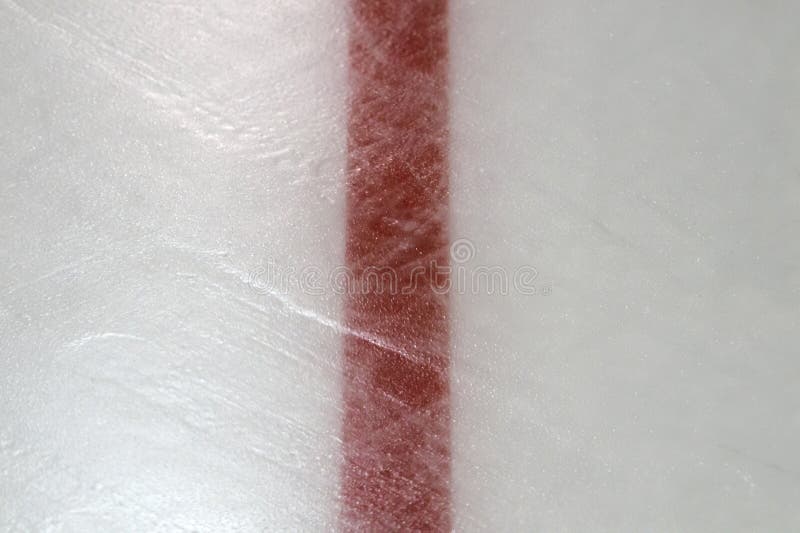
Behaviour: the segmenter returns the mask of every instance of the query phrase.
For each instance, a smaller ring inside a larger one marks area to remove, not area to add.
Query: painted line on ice
[[[448,195],[447,0],[350,0],[349,81],[351,94],[348,129],[346,262],[353,279],[366,282],[350,289],[345,306],[347,329],[361,334],[344,336],[344,395],[342,495],[342,525],[345,530],[402,530],[447,531],[451,528],[450,465],[449,316],[447,295],[436,289],[443,286],[441,267],[448,265]]]

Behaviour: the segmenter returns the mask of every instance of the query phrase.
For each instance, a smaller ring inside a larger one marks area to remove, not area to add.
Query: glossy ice
[[[800,395],[799,391],[800,227],[800,73],[794,2],[518,1],[451,1],[451,232],[468,253],[459,259],[468,274],[483,266],[508,274],[508,294],[490,293],[483,283],[452,292],[453,514],[457,531],[782,531],[800,528]],[[315,0],[158,2],[4,0],[0,7],[0,401],[0,531],[240,531],[333,529],[339,513],[341,296],[334,287],[302,281],[302,272],[330,272],[343,263],[347,64],[346,3]],[[536,273],[530,291],[512,283],[518,272]]]

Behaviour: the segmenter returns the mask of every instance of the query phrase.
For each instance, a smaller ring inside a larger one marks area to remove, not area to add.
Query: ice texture
[[[456,531],[791,531],[800,529],[800,133],[800,39],[796,0],[534,0],[450,0],[450,233],[462,267],[534,273],[532,291],[511,284],[505,294],[466,286],[450,293],[453,523]],[[344,259],[348,12],[346,0],[153,0],[0,0],[0,531],[324,531],[339,528],[342,337],[352,333],[342,318],[342,294],[331,285],[312,291],[290,273],[334,271]]]
[[[0,3],[2,50],[0,241],[0,531],[319,531],[335,527],[338,488],[340,337],[337,298],[266,284],[271,262],[283,270],[311,265],[327,270],[343,256],[342,171],[344,160],[345,51],[344,12],[330,2],[128,2],[107,0],[58,2],[11,0]]]

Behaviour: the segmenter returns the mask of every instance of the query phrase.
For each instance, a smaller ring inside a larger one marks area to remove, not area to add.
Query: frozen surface
[[[321,530],[334,523],[337,488],[339,337],[335,329],[338,301],[325,297],[264,291],[258,277],[270,260],[284,266],[334,263],[342,248],[339,195],[343,152],[344,89],[342,15],[328,2],[189,2],[20,2],[2,3],[2,134],[0,211],[2,366],[0,383],[0,528],[15,531],[196,531]]]
[[[535,294],[458,291],[453,294],[454,520],[459,531],[788,531],[800,529],[800,259],[800,44],[796,1],[453,1],[451,17],[452,233],[475,250],[465,267],[536,268]],[[330,530],[336,524],[339,463],[341,300],[333,291],[302,291],[294,282],[275,289],[264,284],[265,271],[314,267],[326,272],[342,262],[347,41],[345,2],[320,0],[163,2],[0,0],[0,531],[203,531]]]
[[[800,529],[800,269],[800,35],[796,30],[797,2],[698,1],[664,2],[628,0],[610,2],[568,1],[454,3],[454,131],[455,233],[476,243],[476,265],[535,266],[541,288],[551,288],[550,295],[460,296],[456,301],[456,505],[459,530],[786,531]]]

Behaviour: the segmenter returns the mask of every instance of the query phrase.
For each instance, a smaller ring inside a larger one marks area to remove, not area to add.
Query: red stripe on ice
[[[448,247],[447,88],[447,0],[351,0],[351,30],[349,54],[351,99],[349,115],[346,260],[354,279],[369,282],[352,287],[344,308],[348,329],[344,347],[344,397],[342,497],[344,530],[402,530],[447,531],[451,527],[450,480],[449,337],[447,297],[435,288],[445,285]]]

